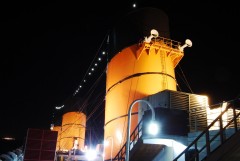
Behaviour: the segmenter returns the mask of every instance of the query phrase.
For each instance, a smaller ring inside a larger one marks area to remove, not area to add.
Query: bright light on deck
[[[87,151],[86,154],[86,158],[89,160],[94,160],[97,156],[97,152],[94,150],[91,149]]]
[[[148,133],[152,135],[154,135],[158,134],[159,129],[158,125],[156,121],[151,121],[149,125],[148,126]]]

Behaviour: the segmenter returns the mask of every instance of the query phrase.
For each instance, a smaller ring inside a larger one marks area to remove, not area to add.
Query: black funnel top
[[[111,58],[120,51],[125,48],[131,45],[136,44],[143,40],[145,36],[146,37],[150,36],[150,33],[152,29],[156,29],[158,32],[160,37],[170,38],[169,25],[168,17],[165,12],[159,9],[148,7],[144,8],[142,8],[128,14],[119,21],[118,21],[113,29],[110,34],[109,41],[109,54],[110,58]]]

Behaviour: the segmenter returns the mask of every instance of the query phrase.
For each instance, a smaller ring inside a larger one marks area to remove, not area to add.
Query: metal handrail
[[[236,109],[230,107],[234,106],[232,104],[235,100],[231,101],[228,101],[229,104],[227,106],[224,111],[222,111],[220,115],[198,136],[185,150],[176,157],[173,161],[177,161],[182,156],[185,154],[194,146],[195,153],[194,154],[189,160],[190,161],[194,159],[197,161],[199,161],[198,155],[205,150],[207,154],[206,154],[205,158],[210,155],[211,152],[217,148],[217,147],[211,149],[211,143],[216,140],[219,135],[221,142],[221,143],[218,147],[226,141],[224,134],[224,131],[233,124],[235,133],[234,134],[240,130],[237,119],[239,119],[240,121],[240,112],[236,113]],[[132,133],[130,137],[132,141],[130,144],[130,147],[135,145],[141,136],[142,128],[142,121],[141,119],[139,123]],[[118,153],[112,160],[119,161],[125,161],[126,149],[126,143],[125,143]],[[231,108],[233,112],[233,116],[231,120],[227,120],[229,121],[223,128],[223,123],[222,116]],[[214,124],[219,121],[220,123],[220,128],[218,132],[213,136],[210,139],[209,132],[210,128],[214,126]],[[198,149],[198,145],[197,143],[205,134],[206,145],[202,146],[201,149]]]
[[[173,160],[174,161],[176,161],[185,154],[193,147],[194,147],[193,152],[194,152],[191,158],[188,158],[189,160],[190,161],[194,159],[194,160],[199,161],[199,154],[205,150],[207,155],[203,156],[205,158],[209,156],[211,152],[221,145],[227,140],[224,135],[225,130],[232,124],[234,124],[234,134],[240,131],[238,128],[240,125],[238,125],[237,119],[240,119],[240,112],[238,113],[236,113],[236,111],[235,107],[231,108],[233,105],[232,102],[234,103],[237,100],[233,100],[233,101],[229,101],[229,103],[225,109],[226,110],[222,111],[220,115],[203,131],[188,147]],[[229,121],[228,124],[223,127],[223,122],[222,117],[230,108],[232,109],[233,113],[233,116],[231,120],[227,120]],[[210,139],[209,132],[210,129],[218,120],[220,124],[220,128],[218,132]],[[198,142],[205,134],[205,138],[206,144],[200,149],[198,149]],[[221,144],[213,148],[210,146],[213,141],[216,141],[217,136],[218,137],[220,137],[220,142]],[[231,137],[233,135],[232,133]]]
[[[132,144],[132,148],[133,147],[141,137],[140,133],[142,132],[142,118],[136,127],[133,131],[131,135],[130,136],[130,140],[133,140],[130,143],[130,148]],[[126,143],[125,143],[118,153],[112,160],[123,161],[125,160],[126,148]]]

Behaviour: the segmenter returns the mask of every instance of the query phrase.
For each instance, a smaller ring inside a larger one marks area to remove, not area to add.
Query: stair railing
[[[130,149],[136,144],[139,138],[141,138],[142,132],[142,119],[141,119],[136,128],[135,128],[130,136]],[[112,160],[121,161],[125,161],[126,149],[126,143],[125,143],[118,153]]]
[[[225,110],[221,112],[221,113],[196,139],[181,153],[172,161],[178,161],[182,157],[185,155],[185,160],[188,161],[193,161],[191,160],[197,161],[202,160],[207,157],[216,149],[224,143],[228,139],[234,134],[240,131],[240,112],[234,107],[232,107],[236,100],[232,100],[234,101],[229,101],[229,103],[225,109]],[[227,110],[232,110],[232,118],[226,121],[228,121],[228,122],[224,127],[223,122],[223,115],[227,113],[229,111]],[[219,122],[219,126],[220,126],[219,130],[212,136],[211,137],[209,132],[211,127],[213,127],[216,122]],[[198,142],[201,142],[203,139],[203,137],[206,144],[202,146],[202,147],[198,145]],[[227,134],[225,129],[230,129],[231,132]],[[239,98],[238,101],[240,101]]]

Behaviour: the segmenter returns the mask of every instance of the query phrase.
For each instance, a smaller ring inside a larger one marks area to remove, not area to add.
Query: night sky
[[[184,50],[185,55],[176,69],[176,77],[183,92],[201,94],[209,96],[209,104],[215,104],[224,101],[232,100],[240,94],[239,61],[240,28],[239,24],[240,12],[238,6],[232,2],[228,1],[224,2],[200,1],[199,2],[189,1],[180,2],[171,0],[166,2],[162,0],[141,0],[143,1],[112,1],[108,2],[80,1],[73,2],[65,1],[46,2],[42,1],[7,2],[1,3],[1,45],[0,66],[1,82],[0,137],[11,136],[21,140],[25,137],[28,128],[40,128],[49,129],[52,121],[54,107],[63,105],[68,99],[72,97],[78,86],[80,84],[96,55],[100,54],[104,48],[105,38],[109,30],[111,30],[115,23],[129,12],[141,7],[154,7],[163,10],[169,17],[171,39],[184,43],[186,39],[191,39],[193,46]],[[95,115],[98,117],[93,120],[88,120],[93,125],[102,124],[104,112],[101,110],[102,113]],[[98,71],[95,75],[87,79],[91,82],[95,82],[104,69],[106,63],[105,59],[102,63],[102,69]],[[182,80],[183,74],[190,87],[189,89]],[[84,96],[85,92],[79,91],[78,97]],[[131,7],[134,2],[137,4],[137,8]],[[90,89],[92,84],[88,84],[85,89]]]

